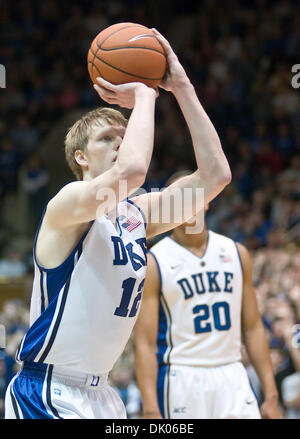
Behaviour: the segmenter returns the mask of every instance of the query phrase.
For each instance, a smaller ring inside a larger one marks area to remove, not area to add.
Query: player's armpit
[[[116,164],[113,168],[90,181],[79,181],[68,184],[61,189],[54,198],[51,199],[47,207],[47,221],[53,228],[63,228],[78,225],[76,224],[86,223],[112,211],[120,201],[128,196],[139,188],[144,180],[144,174],[137,169],[128,169],[129,175],[119,172]],[[120,189],[119,181],[126,181],[126,186]]]

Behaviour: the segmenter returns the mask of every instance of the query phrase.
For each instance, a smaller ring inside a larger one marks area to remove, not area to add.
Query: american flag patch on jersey
[[[126,229],[130,232],[132,231],[142,224],[142,222],[134,217],[133,216],[131,217],[126,219],[126,220],[122,225],[122,227]]]
[[[230,255],[219,255],[219,256],[221,260],[221,262],[232,262],[232,259]]]

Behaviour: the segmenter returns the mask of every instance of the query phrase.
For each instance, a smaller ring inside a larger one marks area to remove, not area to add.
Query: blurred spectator
[[[0,277],[18,278],[22,277],[26,274],[27,270],[26,264],[23,261],[20,254],[16,250],[8,248],[4,253],[3,256],[0,260]]]
[[[290,375],[283,379],[282,383],[284,403],[286,407],[285,418],[288,419],[300,419],[300,371]]]
[[[3,186],[4,192],[8,192],[15,189],[17,184],[17,180],[18,172],[20,161],[20,153],[17,147],[13,142],[11,138],[5,137],[0,145],[0,180]]]
[[[15,355],[18,347],[29,326],[29,310],[28,303],[20,300],[6,300],[3,305],[0,315],[0,324],[4,325],[6,329],[6,346],[5,350],[0,350],[0,418],[3,417],[4,401],[5,392],[8,384],[15,373],[19,370],[20,366],[15,361]]]
[[[133,368],[124,368],[115,369],[110,373],[110,377],[112,385],[119,394],[125,406],[128,419],[129,418],[137,418],[141,416],[141,398],[140,393],[134,378],[134,372]]]
[[[25,189],[28,194],[30,211],[33,221],[33,231],[36,231],[38,225],[44,208],[48,199],[48,184],[49,176],[47,170],[41,163],[40,157],[35,154],[29,157],[27,161],[25,171],[21,183]]]

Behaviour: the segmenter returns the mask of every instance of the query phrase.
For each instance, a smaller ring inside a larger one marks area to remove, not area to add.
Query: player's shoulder
[[[50,210],[54,208],[54,210],[58,204],[58,206],[63,202],[65,202],[69,200],[78,193],[79,189],[81,191],[84,186],[88,184],[86,181],[73,181],[66,184],[58,190],[54,196],[49,200],[48,205],[48,206]]]
[[[252,258],[250,252],[245,245],[239,242],[236,242],[236,246],[239,253],[240,258],[243,266],[251,266],[252,264]]]
[[[148,251],[149,253],[153,253],[155,254],[166,249],[167,247],[168,249],[170,244],[170,240],[169,236],[162,236],[150,247]]]
[[[224,244],[236,245],[236,242],[231,238],[230,237],[220,233],[218,233],[212,230],[209,230],[209,240],[212,241],[216,241],[220,242]]]

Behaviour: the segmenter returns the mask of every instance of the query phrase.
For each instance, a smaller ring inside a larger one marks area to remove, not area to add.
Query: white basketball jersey
[[[150,251],[154,256],[159,268],[161,283],[160,306],[159,314],[158,353],[159,364],[173,364],[193,366],[214,366],[227,364],[241,359],[241,310],[242,288],[242,268],[238,250],[233,240],[209,230],[208,244],[204,255],[200,258],[179,244],[170,237],[166,237],[153,246]]]
[[[65,366],[71,369],[97,375],[109,372],[122,352],[129,338],[138,314],[143,289],[146,267],[146,243],[144,217],[139,208],[130,201],[122,201],[117,207],[117,229],[106,214],[95,220],[68,257],[59,267],[52,269],[45,269],[38,264],[35,257],[35,272],[31,304],[31,326],[22,341],[17,354],[17,361],[30,361]]]

